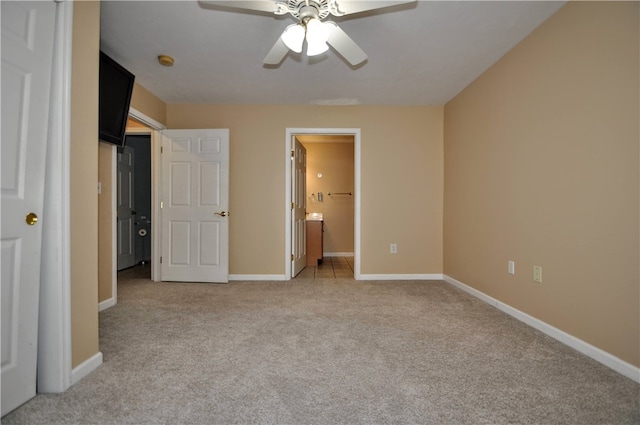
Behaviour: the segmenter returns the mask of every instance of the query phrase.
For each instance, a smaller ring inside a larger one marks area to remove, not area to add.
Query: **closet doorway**
[[[118,271],[140,264],[144,265],[149,263],[151,259],[151,219],[152,215],[151,206],[151,136],[144,134],[126,134],[124,147],[118,150],[117,204],[118,208],[117,244],[118,248]]]

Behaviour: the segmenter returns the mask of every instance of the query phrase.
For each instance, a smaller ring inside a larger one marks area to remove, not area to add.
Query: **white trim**
[[[103,356],[100,351],[73,369],[71,373],[71,384],[73,385],[77,383],[82,379],[87,376],[96,369],[103,363]]]
[[[128,116],[144,124],[153,129],[157,130],[161,130],[166,129],[166,126],[134,108],[130,107]]]
[[[247,274],[231,274],[227,277],[229,277],[229,281],[282,281],[286,280],[285,275],[269,275]]]
[[[53,60],[52,65],[49,133],[45,188],[45,207],[50,225],[43,227],[41,283],[39,314],[37,376],[37,384],[38,392],[64,392],[71,384],[72,347],[71,349],[70,254],[70,112],[73,1],[57,2]]]
[[[352,252],[324,252],[323,255],[323,257],[350,257],[354,256],[354,253]]]
[[[100,313],[101,312],[115,305],[116,305],[116,299],[117,298],[113,297],[99,303],[98,305],[98,309]]]
[[[112,144],[111,155],[111,215],[110,219],[112,244],[111,256],[112,272],[112,297],[100,303],[99,304],[99,311],[103,311],[105,309],[117,304],[117,275],[118,271],[117,266],[117,247],[118,243],[117,234],[117,155],[118,147]]]
[[[404,280],[423,280],[427,281],[434,280],[443,280],[443,274],[363,274],[361,276],[361,280],[381,280],[385,281]]]
[[[630,364],[607,352],[544,322],[502,302],[449,276],[444,275],[444,281],[474,296],[513,317],[587,356],[593,359],[636,382],[640,384],[640,368]]]
[[[291,223],[292,217],[290,205],[291,205],[291,159],[290,152],[294,149],[293,142],[293,136],[306,134],[327,135],[352,135],[354,139],[354,248],[354,277],[357,281],[361,279],[360,270],[361,219],[360,215],[361,195],[361,130],[357,128],[286,128],[285,151],[285,248],[284,257],[285,271],[284,280],[290,280],[292,277],[291,262],[292,244]]]
[[[117,148],[114,144],[112,148],[111,159],[111,207],[112,215],[110,221],[111,226],[112,250],[111,254],[112,256],[112,296],[113,304],[103,308],[98,307],[100,311],[113,305],[117,304],[117,247],[118,243],[117,234],[117,186],[116,188],[117,180]]]
[[[161,254],[162,226],[160,203],[161,177],[160,173],[161,167],[160,160],[161,138],[161,134],[159,130],[153,130],[151,133],[151,218],[152,222],[151,243],[151,280],[155,282],[161,281],[161,269],[160,258]]]

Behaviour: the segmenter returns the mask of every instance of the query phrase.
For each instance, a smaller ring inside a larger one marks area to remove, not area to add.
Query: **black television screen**
[[[104,53],[100,51],[99,80],[99,140],[121,146],[123,145],[131,98],[134,84],[135,76]]]

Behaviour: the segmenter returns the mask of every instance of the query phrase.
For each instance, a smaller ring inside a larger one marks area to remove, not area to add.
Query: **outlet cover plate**
[[[537,266],[533,266],[533,279],[535,282],[542,283],[542,268],[543,267],[535,265]]]

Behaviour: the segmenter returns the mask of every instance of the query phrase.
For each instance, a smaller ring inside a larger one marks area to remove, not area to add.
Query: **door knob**
[[[38,220],[38,216],[35,213],[31,212],[25,217],[25,219],[26,223],[31,226],[36,224]]]
[[[216,212],[213,214],[220,216],[225,217],[230,215],[230,213],[223,211],[221,212]]]

